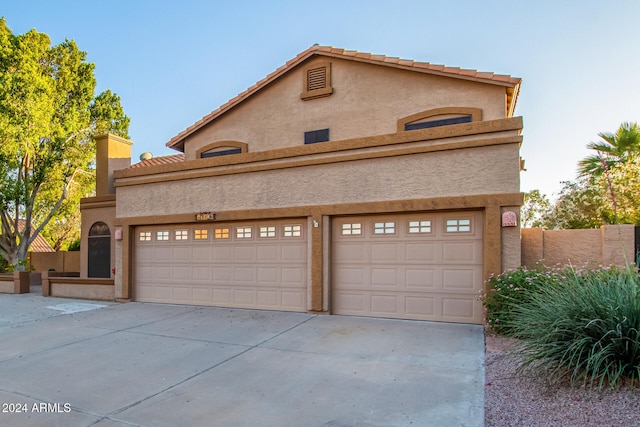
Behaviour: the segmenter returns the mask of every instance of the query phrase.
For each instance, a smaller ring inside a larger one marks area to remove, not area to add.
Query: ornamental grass
[[[621,268],[599,268],[580,271],[571,269],[557,270],[548,274],[544,272],[529,273],[522,276],[521,284],[532,284],[521,291],[515,291],[515,286],[499,287],[484,301],[487,308],[487,318],[493,321],[492,330],[519,339],[519,351],[523,357],[523,367],[532,367],[556,379],[569,378],[572,384],[582,382],[600,388],[607,386],[614,387],[627,378],[633,383],[640,379],[640,280],[635,267]],[[497,300],[503,302],[495,311],[491,305]]]

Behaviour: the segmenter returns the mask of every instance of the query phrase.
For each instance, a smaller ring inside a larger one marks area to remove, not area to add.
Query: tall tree
[[[586,147],[598,153],[586,157],[579,162],[578,171],[580,177],[589,177],[596,179],[604,174],[605,171],[621,163],[625,163],[632,157],[640,152],[640,129],[637,123],[626,122],[621,124],[616,133],[604,132],[598,134],[602,141],[589,143]]]
[[[536,227],[542,227],[544,218],[548,215],[552,205],[546,195],[541,194],[539,190],[536,189],[524,194],[524,204],[521,210],[521,225],[523,228]]]
[[[19,270],[23,268],[29,246],[69,197],[81,187],[82,177],[91,172],[94,163],[95,147],[93,136],[99,133],[111,132],[127,138],[129,119],[124,113],[118,96],[108,91],[94,97],[95,88],[94,65],[86,61],[87,54],[79,49],[72,39],[52,47],[48,35],[32,30],[22,35],[14,35],[2,17],[0,24],[0,255]],[[23,228],[18,227],[18,219],[26,220]]]

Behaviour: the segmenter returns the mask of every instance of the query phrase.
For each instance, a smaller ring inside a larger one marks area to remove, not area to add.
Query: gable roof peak
[[[487,83],[506,87],[508,94],[508,110],[511,115],[514,110],[521,80],[520,78],[469,69],[464,69],[399,58],[344,49],[331,46],[324,46],[316,43],[293,58],[258,82],[193,124],[166,143],[167,147],[184,152],[184,142],[187,137],[239,104],[311,57],[320,55],[404,69],[419,72]]]

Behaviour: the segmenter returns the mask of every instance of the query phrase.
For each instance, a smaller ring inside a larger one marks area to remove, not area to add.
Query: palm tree
[[[592,142],[587,145],[588,149],[596,150],[597,154],[588,156],[579,162],[578,175],[582,177],[589,176],[593,178],[601,176],[609,169],[619,163],[626,163],[631,157],[640,153],[640,129],[637,122],[623,122],[615,134],[607,132],[597,134],[604,141],[598,142]]]

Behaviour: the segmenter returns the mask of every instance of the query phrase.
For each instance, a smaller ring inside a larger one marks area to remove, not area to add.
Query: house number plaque
[[[212,221],[216,219],[216,214],[213,212],[202,212],[196,214],[196,221]]]

